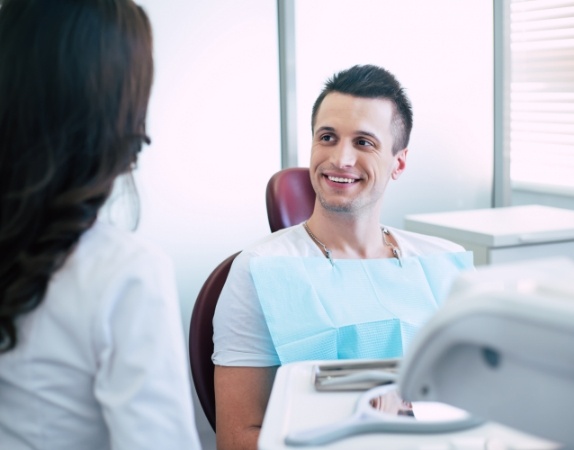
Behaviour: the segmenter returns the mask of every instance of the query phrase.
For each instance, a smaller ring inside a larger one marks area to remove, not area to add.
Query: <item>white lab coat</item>
[[[129,234],[98,221],[81,239],[77,247],[60,270],[51,278],[45,298],[39,307],[19,319],[17,326],[19,339],[15,349],[0,356],[0,448],[9,450],[32,449],[130,449],[200,449],[195,426],[187,358],[172,266],[165,255]]]

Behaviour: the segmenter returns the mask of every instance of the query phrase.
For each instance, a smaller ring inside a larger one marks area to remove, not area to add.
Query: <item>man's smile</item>
[[[357,182],[358,181],[360,180],[356,179],[348,178],[331,176],[327,176],[327,178],[331,181],[338,183],[343,183],[348,184]]]

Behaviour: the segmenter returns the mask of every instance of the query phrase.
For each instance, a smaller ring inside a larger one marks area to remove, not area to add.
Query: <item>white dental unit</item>
[[[574,259],[560,258],[486,267],[459,277],[446,304],[419,333],[401,364],[399,384],[403,398],[414,400],[439,401],[462,408],[474,414],[559,442],[566,448],[574,448],[574,332]]]
[[[397,369],[385,367],[383,361],[307,361],[282,366],[278,371],[259,440],[259,449],[286,449],[301,445],[307,448],[342,449],[438,450],[467,449],[499,450],[508,449],[532,450],[574,448],[574,415],[571,411],[574,400],[574,260],[567,257],[526,261],[509,265],[486,266],[463,274],[456,282],[447,302],[417,335]],[[397,386],[403,399],[411,400],[414,417],[374,410],[369,399],[387,393]],[[351,389],[320,388],[318,374],[330,367],[341,372],[339,380],[346,382]],[[376,387],[360,391],[352,389],[353,384],[371,380]],[[361,370],[344,370],[362,363],[367,365]],[[397,385],[382,384],[394,375]]]

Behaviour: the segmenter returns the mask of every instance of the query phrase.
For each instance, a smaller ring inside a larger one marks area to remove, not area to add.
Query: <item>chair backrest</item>
[[[232,263],[239,252],[227,258],[214,269],[204,283],[199,293],[194,306],[191,317],[189,335],[189,354],[192,376],[195,387],[200,403],[209,423],[215,432],[215,402],[214,379],[214,366],[211,359],[214,347],[213,342],[213,329],[212,320],[220,293],[227,278]]]
[[[310,217],[313,211],[315,200],[315,194],[311,182],[308,168],[296,167],[298,168],[289,168],[281,170],[273,175],[268,182],[266,190],[266,203],[269,225],[272,232],[294,225],[301,223]]]

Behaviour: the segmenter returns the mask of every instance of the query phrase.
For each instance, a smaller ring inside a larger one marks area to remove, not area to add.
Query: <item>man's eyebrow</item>
[[[368,131],[362,130],[358,130],[354,132],[354,135],[359,136],[363,136],[370,137],[375,140],[379,142],[380,142],[380,138],[374,133]],[[318,128],[317,128],[314,133],[315,134],[322,132],[332,132],[330,133],[336,132],[335,128],[330,126],[322,126]]]
[[[378,141],[380,141],[379,137],[375,134],[371,132],[362,130],[357,130],[354,134],[358,136],[367,136],[372,138]]]
[[[335,132],[335,128],[328,126],[321,126],[315,130],[315,134],[321,132],[327,131],[328,132]]]

